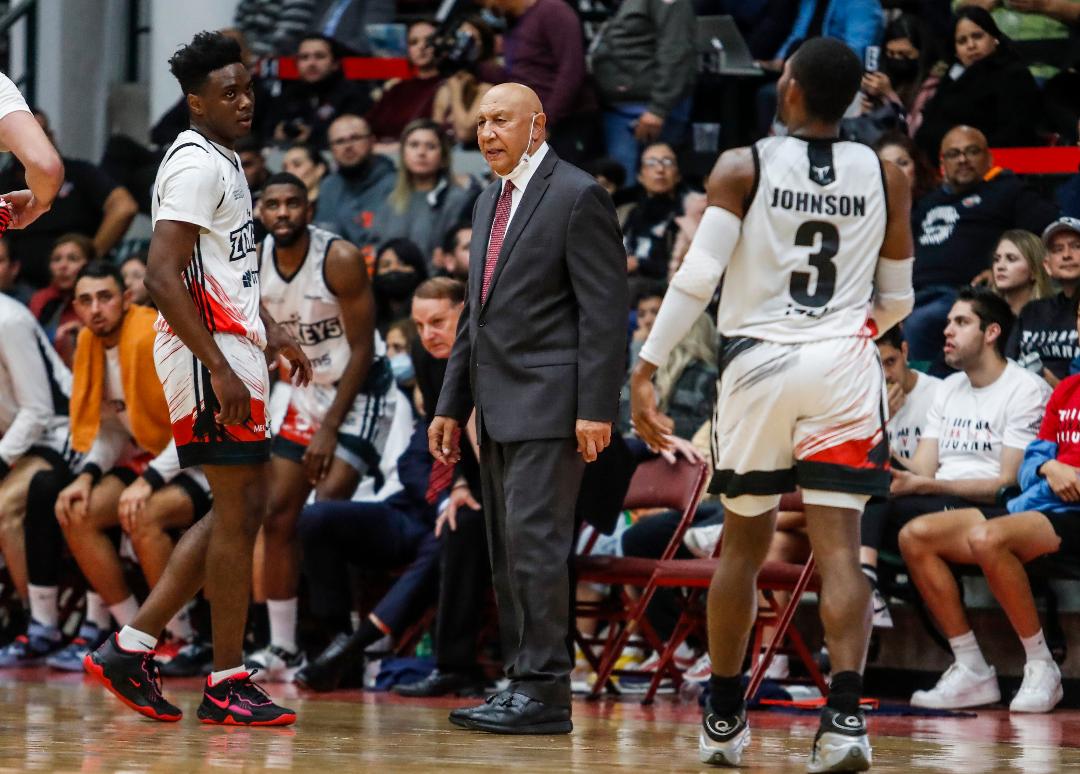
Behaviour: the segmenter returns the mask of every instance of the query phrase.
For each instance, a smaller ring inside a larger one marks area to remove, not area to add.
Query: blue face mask
[[[413,380],[415,376],[414,368],[410,356],[406,353],[400,353],[389,357],[391,367],[395,380],[400,383],[407,382]]]

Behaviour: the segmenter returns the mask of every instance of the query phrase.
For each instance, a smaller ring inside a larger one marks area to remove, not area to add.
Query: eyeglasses
[[[942,158],[947,161],[953,161],[957,160],[962,156],[969,158],[974,158],[980,156],[987,150],[982,147],[973,145],[962,149],[956,148],[952,148],[947,150],[942,153]]]
[[[339,138],[330,141],[329,145],[333,147],[339,147],[359,142],[368,139],[373,136],[370,132],[366,134],[354,134]]]
[[[671,158],[648,158],[641,161],[643,167],[657,167],[672,168],[676,166],[676,160]]]

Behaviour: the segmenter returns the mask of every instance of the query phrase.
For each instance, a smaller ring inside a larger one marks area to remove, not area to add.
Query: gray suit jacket
[[[485,258],[501,180],[485,188],[474,206],[468,295],[435,413],[465,421],[475,405],[484,430],[494,441],[503,442],[574,437],[576,420],[615,421],[625,364],[629,307],[625,251],[612,200],[591,176],[557,157],[550,148],[527,186],[507,229],[486,302],[479,302]]]

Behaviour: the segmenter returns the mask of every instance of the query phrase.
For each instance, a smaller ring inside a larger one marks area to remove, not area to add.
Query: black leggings
[[[31,480],[27,497],[27,506],[24,528],[29,583],[36,586],[59,586],[64,538],[55,514],[55,504],[59,494],[75,478],[69,471],[52,469],[39,472]]]

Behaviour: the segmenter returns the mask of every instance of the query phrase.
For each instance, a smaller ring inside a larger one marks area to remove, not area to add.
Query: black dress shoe
[[[506,692],[501,699],[489,700],[486,708],[475,713],[466,721],[469,728],[493,733],[508,734],[566,734],[572,731],[571,711],[569,706],[560,706],[543,703],[521,693],[512,693]]]
[[[436,697],[452,694],[460,696],[482,696],[485,684],[484,678],[471,673],[455,672],[444,672],[436,669],[420,681],[408,684],[393,686],[393,692],[405,697]]]
[[[310,663],[295,674],[294,681],[301,686],[317,692],[327,692],[337,689],[346,675],[356,667],[357,660],[360,656],[358,644],[347,634],[342,633],[337,635],[327,648]]]
[[[449,720],[456,725],[466,728],[472,728],[471,724],[474,718],[482,716],[486,713],[496,711],[496,704],[500,704],[511,695],[509,691],[501,691],[487,697],[484,703],[468,707],[464,707],[453,710],[449,713]]]

